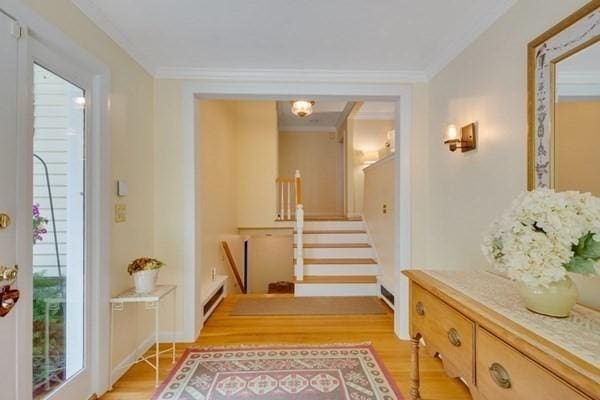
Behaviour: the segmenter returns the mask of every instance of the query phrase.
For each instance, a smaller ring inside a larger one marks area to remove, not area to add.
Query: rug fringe
[[[372,342],[366,341],[368,342],[348,343],[328,343],[306,344],[295,344],[291,343],[275,344],[253,344],[223,345],[205,346],[195,345],[187,348],[192,349],[209,350],[207,351],[216,350],[246,349],[260,349],[277,347],[278,348],[312,348],[349,347],[368,346],[372,346]]]

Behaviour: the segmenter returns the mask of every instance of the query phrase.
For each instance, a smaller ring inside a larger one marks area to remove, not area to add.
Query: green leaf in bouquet
[[[576,256],[596,260],[600,259],[600,242],[594,240],[592,232],[581,238],[578,243],[574,250]]]
[[[570,272],[588,275],[597,273],[594,267],[594,261],[589,259],[578,256],[574,256],[568,263],[564,265],[565,269]]]

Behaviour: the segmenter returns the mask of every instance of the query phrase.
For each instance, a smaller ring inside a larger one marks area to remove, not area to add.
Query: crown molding
[[[444,45],[442,51],[436,54],[424,72],[427,80],[428,81],[432,79],[447,66],[490,27],[515,4],[518,0],[495,0],[486,12],[478,18],[465,25],[465,30],[454,39]]]
[[[352,119],[357,120],[395,120],[395,113],[393,112],[382,111],[364,112],[358,111],[360,112],[356,113]]]
[[[287,125],[283,125],[278,127],[278,132],[292,133],[299,132],[297,133],[304,132],[309,132],[328,133],[337,132],[337,128],[334,126],[305,126]]]
[[[102,11],[98,9],[96,5],[90,0],[70,0],[74,5],[106,34],[149,74],[154,77],[154,74],[155,67],[148,57],[140,51],[139,47],[134,46],[110,21]]]
[[[420,71],[387,71],[365,70],[333,70],[311,69],[240,69],[218,68],[189,68],[157,67],[154,76],[159,79],[182,79],[187,80],[265,82],[321,82],[344,83],[402,83],[423,82],[427,81],[425,74]]]

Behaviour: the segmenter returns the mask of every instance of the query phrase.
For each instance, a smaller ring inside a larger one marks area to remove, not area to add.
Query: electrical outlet
[[[115,222],[117,223],[121,223],[126,222],[127,216],[127,208],[126,204],[116,204],[115,207]]]

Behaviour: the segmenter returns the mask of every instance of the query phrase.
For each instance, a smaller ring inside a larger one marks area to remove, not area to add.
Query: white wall
[[[428,133],[426,141],[415,132],[413,138],[428,149],[414,148],[413,153],[413,219],[413,229],[420,229],[422,233],[413,235],[413,262],[416,266],[434,268],[482,268],[488,265],[479,251],[482,234],[494,217],[501,213],[521,191],[526,190],[526,142],[527,134],[526,47],[529,42],[584,4],[584,0],[542,2],[535,0],[521,0],[433,79],[429,84]],[[478,150],[467,153],[451,153],[443,143],[443,132],[450,122],[460,126],[475,121],[479,123]],[[423,221],[427,227],[425,231],[420,225]]]
[[[381,274],[379,278],[380,282],[387,290],[396,295],[395,274],[395,214],[395,155],[391,154],[364,169],[364,218],[367,225],[371,241],[376,251]],[[385,204],[386,212],[382,211]]]

